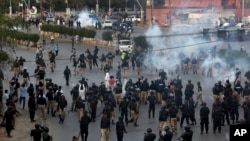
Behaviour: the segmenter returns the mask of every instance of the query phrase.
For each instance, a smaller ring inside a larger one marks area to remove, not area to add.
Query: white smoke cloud
[[[81,27],[94,26],[95,26],[96,21],[97,23],[97,18],[96,20],[93,16],[89,16],[94,14],[90,14],[87,10],[85,10],[81,11],[78,15],[78,19],[75,21],[74,22],[74,26],[77,26],[76,22],[79,21],[80,21],[81,25]]]
[[[159,26],[155,25],[151,25],[145,32],[144,34],[147,38],[147,42],[153,47],[152,53],[148,54],[144,63],[147,67],[153,67],[157,69],[162,69],[168,73],[168,74],[176,71],[176,66],[180,66],[181,60],[180,54],[184,54],[184,56],[190,58],[195,57],[197,58],[207,56],[205,60],[200,65],[200,69],[205,68],[205,75],[207,72],[209,67],[213,66],[213,78],[212,83],[215,81],[220,81],[225,82],[228,78],[232,83],[235,79],[235,75],[236,73],[235,69],[229,69],[229,64],[224,60],[218,57],[214,58],[211,57],[211,51],[214,46],[220,47],[224,43],[223,41],[217,42],[211,42],[203,38],[202,32],[203,28],[199,25],[187,25],[183,24],[181,25],[175,25],[171,26],[169,30],[165,33],[162,32]],[[247,70],[249,66],[244,66],[246,61],[242,60],[236,60],[235,62],[236,66],[242,71]],[[181,75],[183,73],[179,71],[177,75]],[[200,53],[203,52],[203,54]]]

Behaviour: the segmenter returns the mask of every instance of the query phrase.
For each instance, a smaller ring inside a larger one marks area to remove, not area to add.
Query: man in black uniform
[[[123,117],[119,117],[119,121],[116,123],[116,127],[117,141],[123,141],[123,134],[126,133],[127,133],[127,132],[124,125],[123,121]]]
[[[119,105],[119,112],[121,112],[121,117],[124,118],[125,117],[126,126],[128,123],[128,108],[129,102],[127,101],[127,97],[124,97],[120,104]]]
[[[201,133],[202,135],[204,130],[204,126],[205,124],[205,129],[207,134],[208,132],[209,119],[209,115],[210,111],[208,107],[207,107],[205,102],[203,102],[202,105],[203,106],[200,110],[200,117],[201,123],[200,121],[201,129]]]
[[[176,140],[180,140],[181,137],[183,141],[192,141],[193,131],[189,128],[191,127],[187,126],[185,128],[185,132]]]
[[[98,101],[98,97],[96,95],[93,95],[89,96],[89,102],[91,115],[91,119],[94,123],[95,122],[96,116],[97,107]]]
[[[220,103],[219,98],[216,98],[216,101],[213,103],[212,110],[213,126],[213,130],[215,134],[217,129],[217,127],[220,134],[221,132],[221,123],[223,115],[223,110],[221,106],[221,101]]]
[[[41,141],[41,137],[42,131],[40,128],[40,125],[39,124],[35,124],[35,129],[31,130],[30,136],[33,137],[33,141]]]
[[[147,132],[146,134],[145,132],[144,141],[154,141],[156,138],[156,136],[153,132],[152,134],[152,130],[153,129],[149,128],[148,127]]]
[[[160,138],[159,141],[172,141],[173,134],[170,130],[169,132],[170,129],[167,125],[164,129],[165,132],[161,132],[160,134]]]
[[[152,116],[154,119],[155,113],[155,105],[157,101],[156,97],[155,97],[153,92],[150,92],[150,95],[147,100],[149,101],[148,117],[149,119],[151,117],[151,113],[152,111]]]
[[[83,141],[87,141],[88,135],[88,126],[91,121],[90,117],[88,116],[86,111],[84,111],[84,115],[82,117],[80,121],[80,132],[82,140]]]
[[[66,85],[69,86],[69,80],[71,76],[71,71],[68,67],[67,65],[64,71],[64,77],[66,81]]]

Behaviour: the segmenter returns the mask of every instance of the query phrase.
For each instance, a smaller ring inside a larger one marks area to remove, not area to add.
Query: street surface
[[[52,78],[54,83],[61,85],[68,102],[68,111],[71,107],[71,99],[70,90],[82,77],[78,75],[74,76],[72,75],[70,82],[71,82],[71,86],[66,86],[63,76],[63,72],[66,66],[70,66],[69,67],[73,73],[72,64],[69,59],[71,54],[71,41],[62,40],[62,41],[58,40],[60,48],[59,55],[56,59],[56,67],[54,72],[51,72],[48,67],[46,70],[46,78]],[[66,115],[64,124],[58,124],[59,118],[57,117],[52,117],[51,115],[47,115],[47,120],[43,121],[36,116],[36,122],[49,127],[50,133],[53,137],[53,141],[71,141],[73,135],[78,136],[79,132],[79,124],[76,112],[69,111]],[[133,123],[125,127],[128,133],[124,135],[124,141],[142,141],[147,128],[152,128],[154,133],[156,133],[158,139],[158,114],[160,109],[160,105],[156,105],[156,115],[154,119],[148,119],[148,105],[141,105],[139,118],[138,121],[139,127],[134,127]],[[12,132],[12,138],[8,138],[3,133],[4,129],[0,127],[0,141],[29,141],[31,140],[29,136],[30,130],[34,128],[35,123],[30,123],[28,116],[28,109],[26,105],[25,110],[21,110],[21,105],[16,104],[22,115],[17,117],[17,126]],[[196,115],[197,125],[191,126],[191,128],[194,132],[193,141],[228,141],[229,126],[225,125],[222,129],[221,134],[212,134],[212,122],[210,117],[209,133],[201,135],[200,133],[199,116],[199,106],[196,107]],[[195,90],[197,81],[200,81],[203,86],[203,98],[207,103],[207,104],[210,109],[213,102],[212,91],[212,87],[215,83],[213,78],[204,78],[199,74],[195,76],[191,74],[183,76],[181,73],[182,81],[184,86],[187,84],[187,80],[192,80],[192,83],[195,84]],[[30,49],[28,50],[24,47],[17,47],[15,56],[22,56],[28,61],[23,64],[28,70],[31,76],[36,68],[35,59],[35,49]],[[98,86],[104,79],[104,72],[99,69],[95,68],[92,70],[87,69],[84,73],[84,77],[87,78],[90,86],[94,81]],[[89,128],[89,134],[88,141],[100,141],[100,118],[99,116],[95,122],[90,123]],[[158,77],[158,72],[155,72],[151,75],[148,69],[142,71],[142,75],[146,78],[148,78],[148,83]],[[77,44],[76,46],[77,56],[88,49],[92,52],[94,49],[93,47]],[[239,50],[242,45],[246,47],[249,42],[241,42],[243,43],[232,42],[231,44],[233,48]],[[118,55],[114,60],[114,69],[110,70],[110,75],[115,75],[116,69],[120,60]],[[110,141],[115,141],[116,139],[115,126],[111,124]],[[132,78],[133,82],[137,81],[138,78],[135,72],[131,69],[129,71],[129,78]],[[180,128],[180,124],[178,121],[178,128],[177,130],[178,134],[174,136],[173,141],[183,133],[184,129]],[[135,33],[141,36],[146,29],[141,27],[135,29]],[[8,69],[8,67],[4,67],[4,73],[6,78],[10,78],[12,74]],[[47,51],[54,48],[50,45],[45,47],[44,57],[47,61]],[[109,50],[105,48],[99,47],[99,56],[103,53],[107,53]],[[97,115],[101,112],[104,106],[99,104],[98,106]],[[119,114],[118,108],[115,109],[116,117],[116,121],[118,120]],[[4,84],[4,89],[8,89],[7,79]],[[102,33],[98,31],[96,38],[100,38]],[[242,109],[240,108],[240,118],[242,118]],[[36,32],[36,28],[32,27],[32,32]],[[218,48],[227,48],[226,44]],[[31,77],[31,82],[34,82],[34,77]],[[170,78],[175,76],[167,76]],[[37,111],[35,115],[38,115]],[[207,82],[212,82],[208,84]]]

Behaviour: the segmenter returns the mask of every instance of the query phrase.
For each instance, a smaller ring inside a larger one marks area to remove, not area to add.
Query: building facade
[[[156,20],[158,24],[163,25],[168,25],[177,20],[180,20],[185,17],[189,13],[210,13],[218,14],[231,13],[229,14],[234,15],[238,18],[250,16],[250,0],[164,0],[163,4],[161,5],[154,5],[153,2],[157,0],[146,0],[147,7],[146,8],[146,22],[149,23],[151,22],[152,18]]]

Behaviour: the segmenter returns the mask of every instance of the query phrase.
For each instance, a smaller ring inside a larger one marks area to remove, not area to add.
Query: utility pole
[[[42,0],[40,0],[40,13],[42,19],[43,17],[43,15],[42,8],[43,10],[42,5]]]
[[[151,24],[153,24],[153,0],[151,0]]]
[[[99,0],[97,0],[96,9],[96,14],[98,17],[99,13]]]
[[[12,4],[11,0],[10,1],[9,14],[10,17],[12,17]]]
[[[111,0],[109,0],[109,17],[111,14]]]
[[[171,25],[171,14],[172,16],[171,11],[171,0],[169,0],[168,10],[169,9],[168,15],[169,21],[169,25]]]
[[[244,16],[244,12],[245,4],[245,0],[242,0],[242,19]]]

